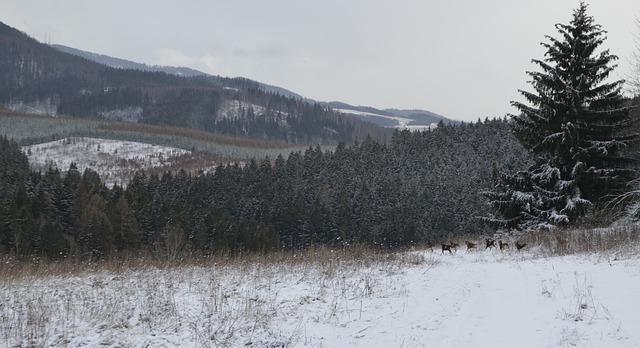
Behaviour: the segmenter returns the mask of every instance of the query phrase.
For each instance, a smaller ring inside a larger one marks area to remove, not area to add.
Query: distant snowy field
[[[437,127],[437,123],[434,123],[428,126],[422,125],[411,125],[412,119],[398,116],[391,116],[349,109],[336,109],[334,110],[346,114],[357,115],[367,117],[377,117],[384,118],[396,121],[396,125],[394,128],[402,129],[406,129],[414,131],[420,131],[429,130]]]
[[[536,248],[522,252],[493,250],[465,252],[464,248],[451,255],[429,250],[351,259],[325,257],[315,261],[296,262],[295,258],[274,262],[238,262],[205,267],[187,266],[174,269],[150,269],[115,273],[104,271],[75,275],[0,279],[0,346],[77,347],[385,347],[640,347],[640,257],[636,247],[632,252],[588,254],[549,257]]]
[[[28,155],[30,165],[32,169],[45,171],[50,167],[56,168],[62,172],[66,172],[72,163],[76,163],[80,174],[86,168],[90,168],[98,173],[108,187],[115,184],[126,185],[136,171],[143,169],[168,167],[190,155],[190,151],[174,148],[129,141],[124,141],[83,137],[73,137],[50,142],[22,147],[23,151]],[[212,169],[215,164],[208,164]]]

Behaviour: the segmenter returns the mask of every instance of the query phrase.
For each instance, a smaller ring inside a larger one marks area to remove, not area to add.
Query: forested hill
[[[156,72],[162,72],[174,75],[191,77],[192,76],[206,76],[214,80],[218,80],[217,85],[226,86],[224,82],[227,79],[217,76],[213,76],[197,70],[185,67],[159,66],[151,66],[143,63],[139,63],[123,59],[90,52],[58,44],[52,44],[51,46],[61,51],[85,58],[108,66],[117,68]],[[269,85],[255,81],[257,88],[267,92],[276,93],[286,97],[290,97],[298,99],[306,99],[302,96],[286,89],[275,86]],[[308,99],[307,100],[313,102],[313,100]]]
[[[256,138],[307,144],[350,142],[357,138],[363,139],[369,134],[379,141],[387,141],[392,131],[334,112],[328,108],[296,98],[264,91],[257,82],[242,78],[227,78],[211,76],[198,76],[184,77],[157,72],[113,68],[76,56],[62,52],[48,45],[40,43],[21,32],[0,22],[0,106],[13,110],[78,117],[90,117],[186,127],[212,132]]]
[[[186,252],[199,254],[298,249],[322,245],[338,246],[360,244],[381,247],[398,247],[415,242],[440,240],[462,234],[489,233],[476,217],[490,215],[490,207],[478,192],[491,189],[494,183],[492,176],[493,169],[508,171],[524,169],[530,164],[527,153],[512,136],[506,121],[496,120],[475,124],[443,125],[432,131],[418,132],[396,131],[390,143],[385,145],[368,138],[352,145],[341,144],[333,151],[324,152],[317,147],[283,157],[253,161],[244,166],[220,166],[214,172],[193,176],[183,172],[158,176],[141,173],[135,176],[125,189],[115,186],[112,190],[102,184],[98,175],[90,170],[81,173],[72,170],[63,179],[57,171],[29,174],[25,156],[14,143],[4,139],[0,144],[0,217],[0,251],[21,255],[103,257],[118,251],[150,251],[164,257]]]
[[[410,110],[390,109],[380,110],[372,107],[351,105],[341,102],[318,102],[310,98],[304,97],[287,89],[254,81],[248,82],[255,82],[256,88],[268,92],[279,94],[288,98],[299,99],[313,104],[318,103],[323,106],[338,110],[345,114],[385,127],[393,128],[398,127],[402,128],[402,125],[397,118],[405,119],[403,121],[407,126],[428,127],[441,121],[454,124],[460,123],[426,110]],[[218,85],[225,86],[224,78],[209,75],[203,72],[184,67],[158,66],[153,66],[81,50],[61,45],[50,45],[61,51],[85,58],[111,67],[156,72],[164,72],[170,74],[182,76],[205,76],[210,79],[216,80]]]

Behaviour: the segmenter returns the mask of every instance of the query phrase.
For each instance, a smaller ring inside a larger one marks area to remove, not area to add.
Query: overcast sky
[[[545,50],[539,45],[547,34],[558,38],[554,23],[569,23],[578,0],[459,0],[455,1],[415,0],[196,0],[189,1],[165,0],[121,0],[99,1],[75,0],[3,0],[0,21],[18,29],[39,40],[148,64],[186,66],[212,74],[232,77],[241,76],[285,88],[309,98],[382,108],[425,109],[453,119],[473,121],[487,117],[500,117],[515,111],[508,102],[520,99],[517,89],[529,89],[527,71],[535,68],[530,59],[543,57]],[[604,47],[620,57],[614,78],[623,78],[629,71],[629,60],[634,50],[635,18],[640,15],[640,0],[591,0],[588,11],[609,35]]]

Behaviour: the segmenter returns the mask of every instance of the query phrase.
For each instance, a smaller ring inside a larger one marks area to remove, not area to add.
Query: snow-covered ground
[[[175,163],[188,161],[191,152],[186,150],[137,142],[81,137],[73,137],[50,142],[28,146],[22,148],[29,158],[30,167],[34,170],[46,171],[50,167],[56,168],[62,172],[66,172],[72,163],[76,164],[81,174],[85,168],[90,168],[98,173],[108,187],[115,184],[126,185],[135,172],[143,169],[160,168],[170,169]],[[201,169],[205,171],[215,168],[216,163],[203,158],[199,158]]]
[[[389,119],[393,120],[397,122],[396,126],[394,128],[402,129],[406,129],[414,131],[420,131],[429,130],[437,127],[437,123],[434,123],[428,126],[422,125],[411,125],[412,119],[398,116],[391,116],[350,109],[335,109],[335,111],[347,114],[362,116],[367,117],[377,117]]]
[[[219,111],[219,116],[223,118],[237,119],[243,116],[243,112],[247,112],[250,110],[257,115],[266,113],[266,108],[262,106],[256,104],[248,103],[244,103],[238,100],[233,100],[233,99],[224,102]]]
[[[104,270],[64,276],[8,277],[0,280],[0,347],[24,346],[187,347],[542,347],[640,347],[640,254],[636,252],[548,256],[537,247],[521,251],[478,250],[467,253],[464,248],[451,255],[429,250],[357,257],[324,251],[324,256],[306,262],[290,255],[282,260],[259,262],[235,262],[161,269],[131,270],[116,273]]]

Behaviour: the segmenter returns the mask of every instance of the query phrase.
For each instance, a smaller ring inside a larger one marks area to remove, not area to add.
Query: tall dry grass
[[[283,251],[264,253],[258,253],[207,255],[185,253],[174,259],[161,258],[155,253],[147,251],[116,253],[105,259],[91,260],[69,257],[62,259],[49,259],[45,257],[34,256],[26,259],[20,259],[8,254],[0,255],[0,278],[12,278],[48,276],[66,276],[77,275],[99,271],[106,271],[114,273],[153,269],[171,269],[194,266],[199,267],[210,267],[214,266],[235,267],[241,265],[257,264],[266,265],[289,265],[322,264],[332,268],[340,267],[344,265],[357,265],[368,266],[378,263],[392,261],[401,261],[409,257],[393,251],[372,249],[365,246],[358,245],[345,248],[334,249],[326,247],[320,247],[299,251]],[[410,263],[418,263],[414,258]]]
[[[533,250],[545,257],[575,254],[592,254],[599,253],[604,255],[625,256],[640,255],[640,224],[626,224],[628,225],[604,228],[559,228],[521,232],[509,235],[499,235],[495,238],[501,238],[513,242],[527,243],[527,249]]]
[[[440,242],[458,242],[461,246],[458,252],[465,252],[464,240],[476,242],[478,246],[476,252],[483,252],[485,248],[484,240],[487,236],[461,236],[441,241],[434,246],[424,243],[394,250],[381,250],[359,245],[342,248],[319,247],[300,251],[283,251],[266,253],[228,254],[210,256],[186,253],[174,259],[159,258],[154,252],[146,251],[123,253],[116,253],[105,259],[97,260],[83,260],[71,257],[60,260],[55,260],[36,256],[26,259],[18,259],[11,255],[0,255],[0,278],[11,278],[66,275],[75,275],[100,271],[106,271],[116,273],[133,270],[160,269],[170,269],[193,266],[201,267],[222,266],[235,267],[241,265],[259,264],[264,265],[298,265],[321,264],[330,269],[346,266],[361,266],[366,267],[385,262],[395,262],[413,264],[431,263],[435,261],[423,256],[429,253],[440,254]],[[608,255],[640,255],[640,224],[629,224],[624,226],[590,229],[585,228],[575,229],[561,228],[546,230],[525,231],[511,234],[501,233],[489,237],[509,243],[509,252],[516,252],[515,242],[528,244],[523,250],[537,253],[544,257],[586,253],[600,253]]]
[[[259,255],[255,254],[211,257],[186,257],[179,262],[160,261],[152,255],[123,255],[102,261],[46,260],[19,261],[4,257],[0,271],[0,346],[75,346],[87,343],[112,346],[131,345],[130,337],[162,338],[162,333],[187,331],[192,342],[198,347],[265,346],[287,346],[294,342],[305,341],[302,327],[292,331],[280,328],[280,320],[310,320],[321,323],[333,323],[347,316],[354,318],[362,315],[362,301],[371,298],[385,298],[406,291],[394,281],[407,265],[421,267],[437,263],[436,258],[428,259],[424,254],[389,252],[356,246],[337,250],[324,247],[300,252],[284,252]],[[312,319],[307,318],[309,307],[321,306]],[[169,346],[177,342],[154,342],[149,344]],[[83,335],[92,335],[92,342],[83,341]]]
[[[360,246],[338,249],[321,247],[299,252],[280,252],[264,254],[241,254],[206,257],[199,255],[186,255],[170,262],[151,253],[119,254],[104,260],[50,260],[38,258],[20,261],[6,255],[0,258],[0,346],[75,346],[87,344],[82,335],[91,335],[95,338],[89,344],[114,346],[131,345],[126,338],[143,336],[151,346],[171,346],[180,342],[152,341],[168,332],[181,332],[199,347],[255,346],[286,346],[298,343],[307,343],[302,325],[294,330],[281,326],[282,319],[335,325],[346,319],[353,320],[362,317],[363,303],[401,296],[408,291],[402,275],[408,268],[415,267],[424,273],[451,257],[471,262],[478,257],[501,253],[495,250],[487,251],[479,243],[479,249],[465,259],[419,245],[409,250],[378,250]],[[608,229],[563,229],[494,236],[512,244],[512,248],[496,260],[517,260],[513,246],[514,241],[527,242],[526,257],[542,257],[575,253],[594,253],[619,257],[638,254],[640,228],[636,224]],[[589,309],[597,307],[585,281],[577,283],[576,305],[572,304],[564,310],[568,317],[590,319]],[[468,238],[482,243],[483,237]],[[588,300],[586,308],[580,306]]]

